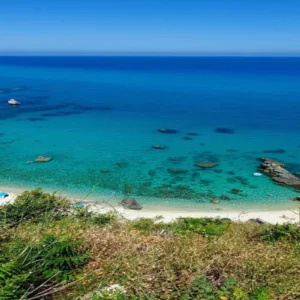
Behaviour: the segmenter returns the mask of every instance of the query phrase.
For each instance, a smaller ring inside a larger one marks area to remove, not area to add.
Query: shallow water
[[[300,58],[261,59],[205,58],[135,58],[88,58],[84,59],[72,58],[0,58],[0,150],[1,186],[40,187],[83,196],[92,191],[94,195],[135,196],[148,205],[171,205],[181,207],[197,207],[223,195],[229,196],[230,200],[221,200],[221,206],[249,207],[286,205],[297,194],[294,190],[276,185],[267,176],[255,177],[260,157],[269,157],[285,162],[292,172],[300,172],[299,150],[300,110]],[[25,164],[40,155],[54,157],[53,161],[43,164]],[[205,170],[195,166],[196,162],[216,162],[218,166]],[[20,107],[8,107],[7,102],[11,97],[23,103]],[[177,134],[167,134],[158,132],[159,127],[179,130]],[[166,146],[164,150],[152,149],[155,144]],[[233,194],[231,189],[240,189],[239,194]]]

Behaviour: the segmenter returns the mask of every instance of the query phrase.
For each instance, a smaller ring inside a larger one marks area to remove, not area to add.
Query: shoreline
[[[289,203],[284,207],[275,206],[271,208],[264,207],[248,208],[238,207],[234,208],[225,206],[212,208],[211,205],[203,205],[203,207],[189,208],[173,207],[169,207],[161,205],[143,205],[143,210],[135,210],[125,209],[120,205],[118,203],[122,197],[120,196],[102,196],[101,201],[93,199],[87,199],[88,197],[84,199],[59,193],[57,195],[69,197],[72,203],[82,202],[87,207],[89,211],[100,213],[115,212],[124,218],[129,220],[133,220],[141,218],[158,218],[164,222],[170,222],[182,217],[188,217],[201,218],[205,217],[216,218],[229,218],[233,221],[246,221],[250,219],[259,219],[272,224],[295,223],[300,222],[300,204],[296,203]],[[9,193],[9,197],[0,200],[0,205],[13,202],[18,195],[25,191],[26,189],[6,187],[0,187],[0,191],[5,191]]]

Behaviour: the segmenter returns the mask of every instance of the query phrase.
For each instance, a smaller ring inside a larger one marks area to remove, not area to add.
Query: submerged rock
[[[220,198],[222,200],[230,200],[230,197],[226,195],[221,195]]]
[[[167,171],[171,174],[173,175],[184,174],[188,173],[188,170],[184,169],[176,168],[168,168],[168,169]]]
[[[100,171],[100,172],[104,174],[109,173],[110,173],[110,170],[104,169]]]
[[[188,137],[183,137],[184,140],[192,140],[192,138]]]
[[[290,200],[294,201],[300,201],[300,196],[296,196],[296,197]]]
[[[234,130],[233,129],[220,127],[221,128],[217,128],[214,130],[218,133],[227,134],[234,134]]]
[[[241,192],[241,190],[236,188],[233,188],[231,191],[232,194],[240,194]]]
[[[180,156],[182,157],[169,157],[168,159],[169,161],[174,163],[178,163],[182,162],[186,160],[186,157]]]
[[[174,134],[178,133],[178,130],[172,129],[161,128],[161,129],[156,130],[161,133],[170,134]]]
[[[195,166],[205,169],[208,168],[212,168],[218,165],[218,163],[212,162],[198,162],[200,163],[196,163]]]
[[[48,162],[52,160],[54,158],[50,157],[38,156],[35,160],[35,162]]]
[[[192,132],[188,133],[187,134],[187,135],[192,136],[198,136],[199,134]]]
[[[294,187],[298,189],[300,189],[300,179],[292,174],[283,167],[284,165],[280,163],[274,161],[267,158],[261,158],[262,163],[261,164],[259,168],[259,170],[269,176],[273,180],[279,184],[282,185]]]
[[[284,149],[278,149],[272,150],[273,149],[269,150],[265,150],[262,152],[266,153],[277,154],[282,154],[286,152]]]
[[[220,200],[216,199],[212,199],[211,198],[210,203],[215,204],[219,204],[220,202]]]
[[[153,145],[152,148],[154,149],[163,150],[164,150],[168,147],[161,145]]]
[[[121,201],[123,202],[120,203],[124,208],[134,210],[141,210],[142,208],[142,206],[133,198],[127,198]]]
[[[128,166],[128,163],[124,162],[118,162],[115,164],[119,167],[124,168]]]

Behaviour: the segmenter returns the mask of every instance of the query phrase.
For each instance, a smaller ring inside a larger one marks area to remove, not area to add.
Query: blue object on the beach
[[[3,198],[7,197],[10,195],[8,193],[4,192],[0,192],[0,197]]]
[[[79,203],[75,203],[71,206],[78,208],[83,208],[84,206],[85,205],[81,202]]]

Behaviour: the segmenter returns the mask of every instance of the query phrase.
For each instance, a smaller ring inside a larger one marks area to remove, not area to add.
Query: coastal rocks
[[[128,163],[124,162],[117,162],[116,165],[121,168],[125,168],[128,167]]]
[[[195,164],[196,167],[197,165],[197,167],[205,169],[212,168],[218,165],[218,163],[212,162],[199,162]]]
[[[210,203],[215,204],[219,204],[220,202],[220,200],[216,199],[212,199],[211,198]]]
[[[164,150],[168,147],[161,145],[156,144],[158,145],[153,145],[152,148],[155,149],[160,150]]]
[[[171,175],[175,175],[184,174],[188,173],[188,170],[184,169],[176,168],[168,168],[167,170]]]
[[[14,99],[10,99],[8,102],[9,105],[12,106],[17,106],[21,104],[20,102],[19,102]]]
[[[261,164],[259,168],[259,170],[269,176],[273,180],[279,184],[282,185],[293,187],[300,189],[300,179],[292,174],[290,172],[283,168],[284,165],[273,160],[271,160],[267,158],[261,158],[262,163]]]
[[[110,170],[106,169],[103,169],[99,171],[104,174],[110,173]]]
[[[168,134],[174,134],[178,133],[178,130],[172,129],[161,128],[161,129],[156,130],[161,133]]]
[[[296,197],[290,200],[294,201],[299,201],[300,203],[300,196],[296,196]]]
[[[169,161],[175,164],[178,163],[180,163],[186,160],[186,157],[180,156],[182,157],[169,157],[168,160]]]
[[[231,191],[232,194],[240,194],[241,192],[241,190],[236,188],[233,188]]]
[[[216,127],[215,132],[225,134],[234,134],[234,130],[233,129],[220,127],[221,128],[217,128]]]
[[[34,162],[39,163],[48,162],[52,160],[54,158],[50,157],[38,156],[35,160]]]
[[[137,210],[141,210],[142,208],[142,206],[133,198],[127,198],[123,200],[122,200],[120,204],[121,205],[126,209]]]
[[[277,154],[282,154],[286,152],[284,149],[277,149],[273,150],[265,150],[262,152],[266,153]]]

